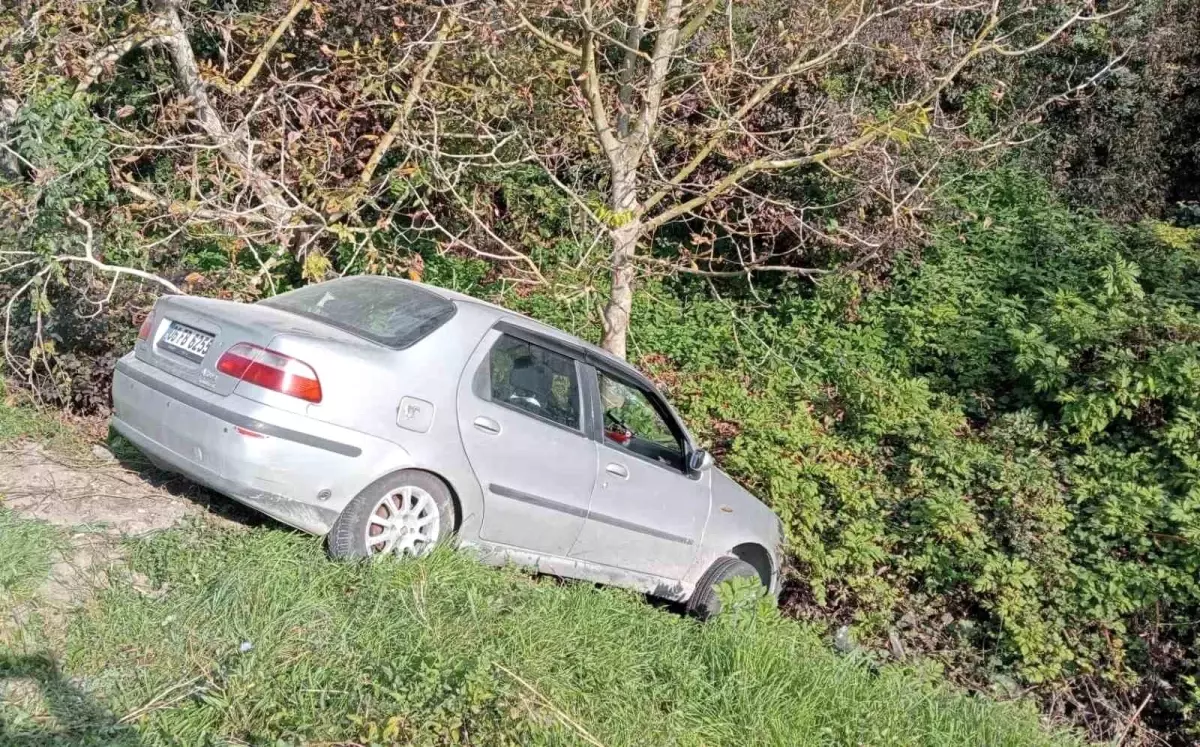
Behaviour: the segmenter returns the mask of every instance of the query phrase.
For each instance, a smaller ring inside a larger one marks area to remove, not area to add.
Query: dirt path
[[[123,464],[98,446],[91,454],[71,455],[55,452],[38,443],[20,442],[0,447],[0,505],[64,529],[68,540],[44,587],[36,594],[40,602],[63,608],[82,602],[104,583],[108,572],[123,554],[122,539],[169,528],[189,517],[220,523],[234,523],[228,516],[238,513],[234,504],[182,480],[137,463]]]
[[[185,516],[201,509],[197,504],[148,482],[142,474],[121,464],[114,459],[103,460],[94,456],[73,457],[52,453],[38,443],[20,443],[0,453],[0,495],[4,495],[5,505],[21,513],[61,527],[83,528],[110,534],[136,535],[172,526]]]

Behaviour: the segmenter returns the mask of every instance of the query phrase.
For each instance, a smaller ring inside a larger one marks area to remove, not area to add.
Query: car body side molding
[[[650,536],[687,545],[694,545],[694,540],[603,514],[581,510],[577,507],[493,483],[488,486],[489,491],[493,494],[545,508],[570,514]]]

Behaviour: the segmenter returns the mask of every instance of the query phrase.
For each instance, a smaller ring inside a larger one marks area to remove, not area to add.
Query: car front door
[[[519,330],[500,331],[492,329],[468,363],[458,392],[459,427],[467,456],[486,497],[480,535],[484,540],[541,554],[565,557],[583,527],[596,476],[597,443],[588,436],[581,385],[584,366],[573,358],[537,343],[537,337],[518,337]]]
[[[637,382],[614,371],[597,369],[594,377],[588,376],[597,413],[594,427],[604,434],[598,445],[597,477],[587,520],[570,554],[573,558],[672,579],[682,578],[697,554],[710,509],[710,471],[690,475],[686,467],[687,444],[682,430],[658,395]]]

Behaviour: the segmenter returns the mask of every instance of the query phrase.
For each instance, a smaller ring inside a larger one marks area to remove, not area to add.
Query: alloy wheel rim
[[[365,532],[365,540],[369,553],[374,556],[392,555],[418,557],[430,551],[438,538],[440,530],[440,512],[432,496],[420,487],[405,486],[389,492],[378,500],[370,513]]]

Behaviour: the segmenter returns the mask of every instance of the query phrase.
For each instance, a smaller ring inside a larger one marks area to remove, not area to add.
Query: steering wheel
[[[605,429],[606,436],[612,440],[622,445],[627,444],[633,437],[633,431],[620,419],[610,411],[605,411],[604,415]]]

